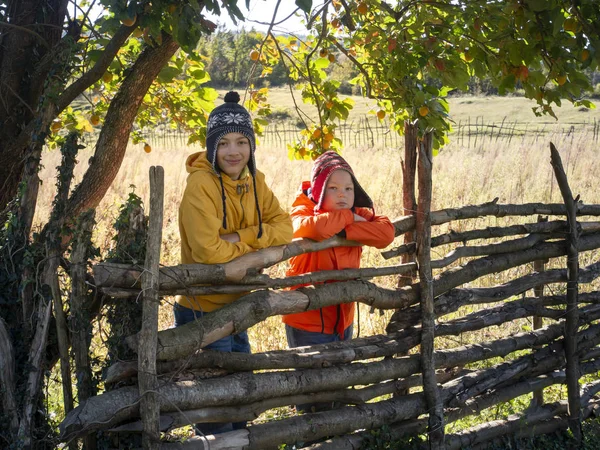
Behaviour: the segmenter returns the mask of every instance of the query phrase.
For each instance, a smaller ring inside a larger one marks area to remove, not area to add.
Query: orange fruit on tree
[[[322,48],[321,50],[320,48],[319,55],[322,59],[323,58],[327,56],[328,52],[326,49]]]
[[[143,146],[145,152],[148,153],[150,153],[152,150],[151,146],[147,143],[145,143],[144,148]]]
[[[97,126],[100,122],[100,118],[99,115],[95,114],[90,117],[90,122],[93,126]]]
[[[429,109],[428,107],[424,105],[425,106],[421,106],[418,111],[420,116],[424,117],[428,115],[430,110]]]
[[[328,60],[332,63],[336,61],[334,60],[336,60],[334,55],[330,53],[328,56]]]
[[[569,17],[564,21],[563,26],[564,30],[570,32],[577,32],[579,28],[579,23],[575,18],[571,17]]]
[[[584,61],[588,60],[590,56],[590,51],[588,49],[584,49],[581,54],[581,60]]]
[[[322,133],[321,134],[321,129],[318,128],[314,130],[312,134],[312,139],[317,140],[315,139],[319,139]]]
[[[341,26],[341,23],[339,19],[338,18],[334,18],[331,22],[331,25],[332,27],[337,29],[338,28]]]
[[[112,73],[107,71],[107,72],[104,73],[102,77],[103,81],[107,83],[111,82],[113,78],[113,74]]]
[[[378,110],[376,114],[378,119],[381,120],[383,120],[384,119],[386,115],[386,111],[381,109],[379,110]]]
[[[357,11],[361,14],[363,15],[367,14],[368,10],[368,7],[366,3],[364,2],[360,2],[357,7]]]
[[[260,55],[260,54],[256,49],[252,49],[249,54],[249,58],[253,61],[257,61],[259,59]]]
[[[132,33],[133,36],[137,38],[142,36],[143,32],[143,30],[142,29],[138,27]]]
[[[50,127],[52,132],[57,133],[62,127],[62,122],[59,120],[55,120]]]
[[[122,19],[121,18],[121,23],[124,25],[129,27],[134,25],[136,21],[137,17],[137,16],[135,13],[133,17],[129,17]]]
[[[329,110],[333,108],[334,105],[332,101],[327,101],[325,104],[325,108]]]
[[[567,76],[565,75],[561,75],[556,78],[556,82],[561,86],[565,84],[567,81]]]
[[[334,139],[334,137],[333,133],[329,132],[328,132],[324,134],[324,140],[330,142]]]
[[[470,51],[469,50],[465,50],[464,55],[464,60],[467,62],[472,62],[474,58]]]

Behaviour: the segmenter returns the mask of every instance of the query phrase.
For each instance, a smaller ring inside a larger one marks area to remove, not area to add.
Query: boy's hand
[[[359,215],[355,214],[354,215],[354,221],[357,222],[366,222],[366,219]]]
[[[233,243],[240,242],[240,239],[238,234],[236,233],[231,233],[229,234],[222,235],[219,237],[224,240]]]

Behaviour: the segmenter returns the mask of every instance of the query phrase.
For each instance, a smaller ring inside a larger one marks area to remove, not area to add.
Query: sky
[[[266,32],[273,17],[274,9],[277,3],[277,0],[251,0],[248,9],[245,8],[245,0],[239,0],[240,8],[246,17],[246,22],[238,22],[237,26],[233,24],[227,13],[223,14],[219,17],[211,16],[206,17],[216,23],[225,25],[227,29],[233,30],[241,28],[249,29],[253,28],[259,31]],[[302,22],[304,14],[298,13],[289,18],[279,25],[275,26],[273,29],[275,33],[294,33],[305,34],[306,28]],[[281,0],[277,13],[275,23],[285,19],[292,14],[297,8],[294,0]]]

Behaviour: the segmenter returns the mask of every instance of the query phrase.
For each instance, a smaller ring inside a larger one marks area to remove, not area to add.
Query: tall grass
[[[543,139],[533,133],[517,139],[483,140],[478,146],[466,149],[452,142],[434,158],[434,179],[433,209],[439,209],[487,202],[497,197],[500,203],[562,202],[549,161],[549,142],[553,141],[561,153],[573,192],[580,195],[584,203],[600,203],[600,152],[589,131],[585,129],[565,134],[557,124],[556,131],[543,135]],[[172,265],[179,263],[178,205],[186,182],[185,160],[190,153],[201,150],[198,146],[155,145],[150,155],[143,152],[142,145],[131,145],[115,180],[97,211],[94,240],[104,250],[112,246],[113,226],[119,205],[124,201],[135,184],[135,191],[148,205],[149,197],[148,170],[151,165],[162,165],[165,170],[165,208],[161,264]],[[402,179],[401,160],[404,148],[375,147],[345,148],[343,155],[353,168],[359,181],[375,201],[376,213],[386,215],[393,219],[402,214]],[[312,161],[289,161],[286,149],[259,146],[256,157],[258,169],[265,173],[267,181],[285,209],[290,207],[301,181],[309,178]],[[285,348],[285,338],[279,318],[272,318],[251,329],[252,342],[254,352]],[[54,193],[55,168],[60,161],[58,152],[46,152],[43,158],[44,168],[40,175],[44,182],[40,192],[36,222],[42,223],[48,215]],[[390,313],[370,315],[368,308],[361,308],[361,335],[383,332]],[[365,247],[362,266],[379,266],[391,263],[382,258],[378,250]],[[518,218],[482,218],[467,222],[469,228],[518,222]],[[77,183],[81,178],[92,154],[92,147],[81,152],[75,175]],[[161,311],[161,327],[165,328],[171,325],[170,299],[166,299]],[[488,276],[486,283],[497,283],[516,273]],[[273,275],[284,276],[285,263],[270,269]],[[392,276],[377,281],[392,288],[397,282]],[[468,226],[462,221],[451,224],[456,231]],[[434,257],[443,256],[447,248],[434,249]]]

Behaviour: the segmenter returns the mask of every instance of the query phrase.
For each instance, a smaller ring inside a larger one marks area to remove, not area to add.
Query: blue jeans
[[[341,341],[345,341],[351,339],[353,334],[353,323],[345,329],[343,338],[337,334],[328,334],[316,332],[311,332],[292,327],[286,324],[285,326],[288,345],[291,348],[336,342]],[[305,413],[332,410],[335,406],[333,402],[316,402],[296,405],[296,410]]]
[[[344,334],[343,338],[337,334],[330,334],[315,332],[311,332],[292,327],[286,324],[285,327],[288,345],[291,348],[336,342],[341,341],[345,341],[351,339],[353,334],[353,324],[352,324],[344,330]]]
[[[251,353],[247,330],[238,334],[227,336],[208,345],[203,348],[217,351],[228,352]],[[197,435],[205,435],[218,434],[245,428],[247,423],[245,422],[225,423],[202,423],[193,425]],[[175,327],[182,326],[199,318],[208,313],[191,309],[175,303],[173,310]]]

